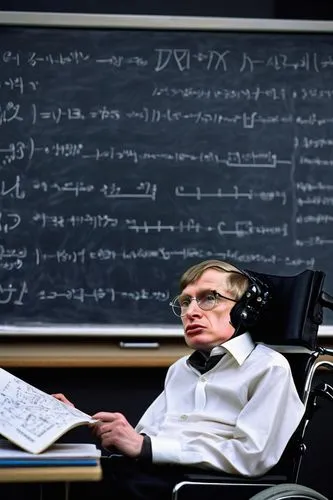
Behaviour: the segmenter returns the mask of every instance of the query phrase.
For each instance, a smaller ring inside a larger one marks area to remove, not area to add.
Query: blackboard
[[[240,267],[275,274],[295,274],[309,267],[327,272],[325,290],[333,291],[332,257],[333,239],[333,35],[328,33],[154,28],[22,26],[2,25],[0,33],[0,201],[0,308],[2,325],[120,325],[179,325],[168,304],[178,290],[178,277],[188,266],[208,258],[231,260]]]

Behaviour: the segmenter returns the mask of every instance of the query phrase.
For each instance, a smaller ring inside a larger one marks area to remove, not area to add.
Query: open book
[[[56,399],[52,396],[38,389],[6,371],[0,368],[0,434],[16,445],[30,453],[37,454],[42,452],[68,431],[77,426],[96,422],[89,415]]]

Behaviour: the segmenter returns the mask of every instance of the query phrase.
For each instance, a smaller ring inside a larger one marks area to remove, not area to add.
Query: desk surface
[[[60,466],[54,467],[40,467],[36,466],[32,467],[0,467],[0,483],[33,482],[37,482],[41,483],[48,482],[73,482],[94,481],[98,481],[102,479],[102,469],[100,465],[94,466],[68,466],[64,467]]]

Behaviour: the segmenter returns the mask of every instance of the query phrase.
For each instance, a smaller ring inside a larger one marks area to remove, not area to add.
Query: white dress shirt
[[[136,427],[138,432],[147,434],[151,439],[153,463],[167,463],[187,465],[221,470],[227,473],[254,476],[263,474],[277,463],[285,447],[304,414],[304,406],[299,398],[293,380],[289,364],[284,356],[263,344],[254,344],[249,334],[245,333],[226,342],[218,349],[226,352],[217,365],[203,375],[188,363],[189,356],[185,356],[175,362],[168,370],[163,391],[145,412]]]

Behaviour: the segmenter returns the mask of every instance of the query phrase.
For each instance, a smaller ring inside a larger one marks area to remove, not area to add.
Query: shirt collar
[[[234,337],[227,341],[222,344],[223,349],[232,355],[239,365],[242,365],[246,358],[248,357],[255,347],[255,344],[252,339],[248,332],[244,333],[244,334]]]
[[[187,362],[194,367],[203,366],[209,357],[213,355],[221,355],[225,353],[229,353],[236,361],[238,365],[242,365],[245,360],[250,354],[254,348],[255,345],[249,333],[247,332],[243,334],[235,337],[234,337],[220,345],[214,347],[210,352],[206,351],[194,351],[189,357]]]

